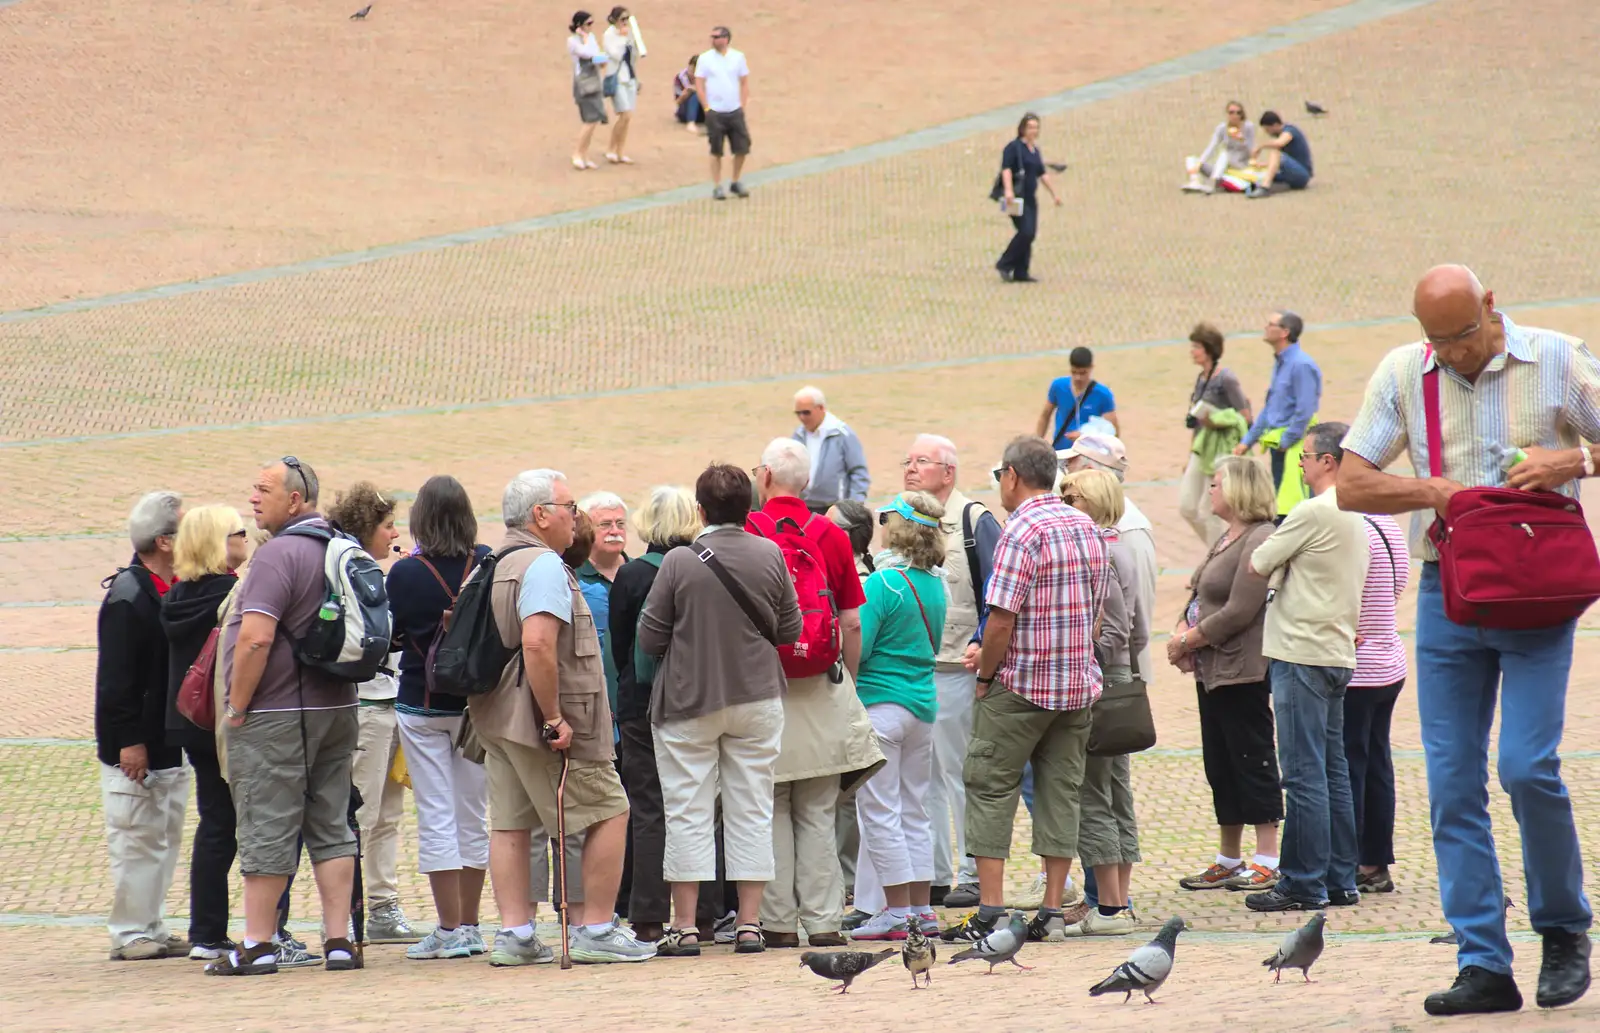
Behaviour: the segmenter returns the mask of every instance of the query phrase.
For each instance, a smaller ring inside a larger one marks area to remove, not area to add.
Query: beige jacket
[[[1370,555],[1365,523],[1360,514],[1339,510],[1335,488],[1330,488],[1294,508],[1274,534],[1257,548],[1251,558],[1251,566],[1260,576],[1268,577],[1275,594],[1266,612],[1262,651],[1267,658],[1304,665],[1354,669],[1356,665],[1355,638]]]
[[[972,517],[974,528],[982,515],[989,510],[980,503],[975,503],[958,490],[953,490],[945,505],[945,515],[940,527],[945,532],[946,556],[942,565],[946,596],[946,614],[941,644],[936,659],[936,670],[964,670],[961,661],[978,625],[977,593],[982,586],[974,586],[965,546],[963,512],[969,504],[973,504]]]
[[[826,776],[841,775],[841,792],[852,793],[886,763],[869,717],[856,692],[854,683],[847,672],[842,683],[834,685],[826,675],[788,681],[784,702],[784,725],[775,779],[779,783]]]

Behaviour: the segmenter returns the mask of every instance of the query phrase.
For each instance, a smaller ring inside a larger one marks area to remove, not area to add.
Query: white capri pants
[[[398,711],[398,723],[417,814],[419,846],[419,870],[424,874],[469,868],[487,870],[490,844],[487,827],[488,791],[485,767],[466,759],[455,745],[464,716],[420,716]]]
[[[652,728],[666,821],[663,875],[668,882],[704,882],[716,879],[715,828],[716,805],[720,786],[726,863],[725,878],[731,881],[768,882],[776,876],[773,840],[774,781],[784,722],[782,699],[778,698],[730,706],[699,717],[661,723]]]
[[[857,863],[855,908],[873,915],[887,907],[883,887],[932,880],[934,874],[933,837],[927,806],[933,771],[933,725],[917,719],[899,704],[881,703],[866,707],[887,763],[857,791],[856,800],[861,843]]]

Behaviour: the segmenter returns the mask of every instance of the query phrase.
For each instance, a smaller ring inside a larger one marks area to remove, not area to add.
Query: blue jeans
[[[1488,746],[1498,690],[1503,696],[1497,773],[1522,833],[1529,915],[1535,931],[1585,932],[1594,918],[1582,885],[1582,859],[1568,792],[1561,779],[1558,751],[1563,732],[1568,675],[1571,667],[1575,621],[1544,629],[1506,630],[1458,625],[1445,616],[1437,563],[1427,563],[1421,574],[1416,628],[1417,692],[1442,908],[1459,939],[1458,963],[1510,974],[1513,955],[1505,930],[1502,881],[1488,810]]]
[[[1357,847],[1353,804],[1344,741],[1344,697],[1353,669],[1295,664],[1273,659],[1270,666],[1274,712],[1277,720],[1279,760],[1287,803],[1282,838],[1279,891],[1298,900],[1319,904],[1329,899],[1329,890],[1355,891],[1357,872]]]
[[[704,113],[699,100],[698,94],[693,90],[689,90],[680,98],[676,114],[677,121],[686,124],[704,122]]]

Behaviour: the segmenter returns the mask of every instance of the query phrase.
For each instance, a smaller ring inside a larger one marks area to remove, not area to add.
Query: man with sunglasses
[[[710,167],[714,184],[713,199],[724,200],[727,196],[720,181],[725,142],[732,150],[732,181],[728,189],[739,198],[749,197],[741,181],[742,170],[752,142],[744,117],[749,98],[749,69],[743,52],[730,47],[731,33],[726,26],[716,26],[711,33],[711,48],[702,53],[695,64],[695,87],[705,119],[710,150]]]
[[[803,487],[802,497],[813,513],[824,513],[836,502],[842,499],[866,501],[871,481],[861,440],[849,426],[828,410],[824,395],[820,388],[807,385],[794,395],[794,414],[799,423],[791,437],[805,446],[810,460],[809,482]]]
[[[1582,855],[1559,759],[1576,621],[1526,631],[1459,625],[1446,615],[1438,558],[1418,515],[1412,529],[1423,550],[1416,625],[1417,692],[1443,912],[1458,936],[1460,973],[1454,987],[1426,998],[1425,1009],[1433,1015],[1518,1010],[1523,1000],[1511,973],[1513,954],[1505,929],[1502,882],[1488,807],[1488,745],[1498,697],[1501,704],[1498,773],[1522,834],[1531,923],[1544,941],[1537,1000],[1539,1007],[1557,1007],[1578,1000],[1589,989],[1591,905],[1583,889]],[[1431,269],[1416,286],[1413,306],[1425,340],[1394,349],[1382,360],[1370,383],[1359,415],[1346,439],[1339,479],[1340,504],[1360,512],[1444,514],[1450,497],[1464,486],[1501,486],[1578,496],[1580,479],[1595,475],[1595,455],[1587,442],[1600,441],[1600,364],[1581,340],[1561,333],[1518,325],[1496,308],[1494,295],[1465,266],[1447,265]],[[1432,477],[1423,376],[1437,376],[1441,475]],[[1404,453],[1414,473],[1381,472]],[[1508,451],[1526,456],[1505,470],[1499,457]]]
[[[1356,632],[1370,553],[1365,523],[1359,514],[1340,510],[1335,486],[1346,424],[1325,422],[1309,429],[1299,463],[1313,497],[1293,510],[1278,529],[1251,556],[1251,569],[1277,591],[1267,606],[1262,652],[1268,659],[1280,763],[1287,804],[1277,885],[1245,896],[1246,906],[1255,911],[1311,910],[1359,903],[1355,822],[1344,739],[1344,697],[1356,665]]]

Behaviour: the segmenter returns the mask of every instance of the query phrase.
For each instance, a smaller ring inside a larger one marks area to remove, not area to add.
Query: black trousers
[[[1023,215],[1010,217],[1016,232],[996,265],[997,269],[1019,277],[1029,275],[1033,243],[1037,232],[1038,214],[1034,197],[1024,198]]]
[[[1275,746],[1275,729],[1269,683],[1263,682],[1223,686],[1209,692],[1197,682],[1204,769],[1213,795],[1214,809],[1219,826],[1259,825],[1280,822],[1285,812]]]
[[[1395,861],[1393,844],[1396,807],[1395,781],[1390,739],[1392,713],[1404,684],[1404,679],[1388,686],[1373,688],[1354,688],[1347,691],[1344,703],[1344,736],[1355,815],[1359,864],[1374,867],[1390,865]]]
[[[632,846],[631,890],[627,915],[632,924],[650,923],[669,924],[671,920],[671,888],[664,878],[665,814],[649,719],[645,717],[618,721],[620,770],[630,807],[629,829]],[[720,819],[717,828],[717,880],[701,884],[696,917],[697,926],[709,929],[726,911]]]
[[[218,943],[228,939],[230,895],[230,873],[237,854],[235,809],[228,785],[221,775],[218,758],[214,749],[202,746],[185,748],[194,776],[198,821],[192,845],[190,880],[190,919],[188,937],[192,943]]]

